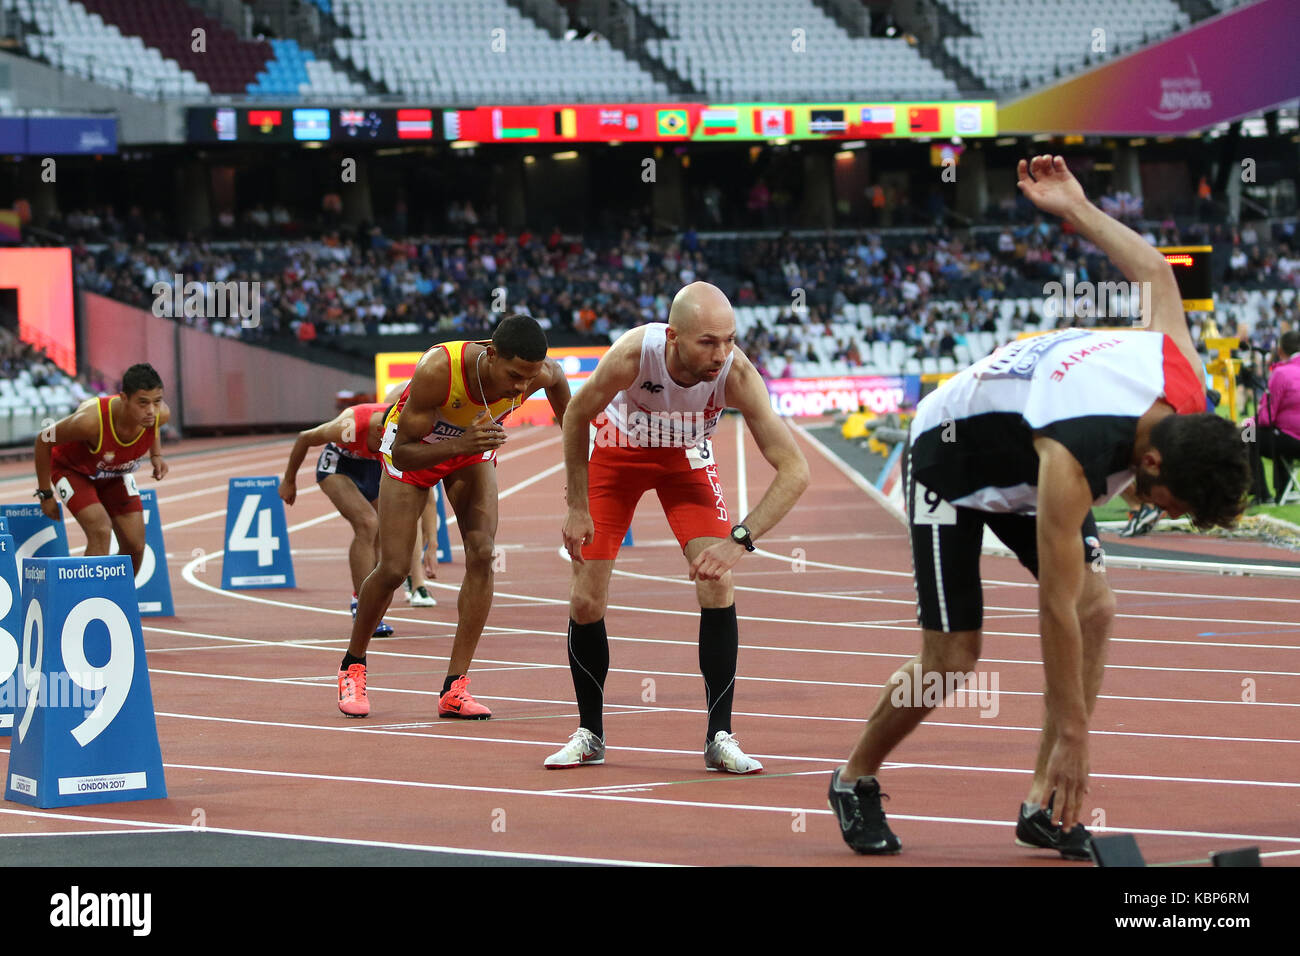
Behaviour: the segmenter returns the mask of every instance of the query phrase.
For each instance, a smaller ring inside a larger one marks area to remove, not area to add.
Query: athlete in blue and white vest
[[[1248,479],[1246,447],[1232,422],[1209,413],[1196,355],[1171,268],[1159,251],[1089,202],[1061,157],[1041,156],[1019,164],[1019,188],[1041,210],[1061,217],[1106,254],[1131,282],[1145,284],[1149,309],[1139,330],[1065,329],[1012,343],[968,368],[931,393],[918,405],[905,460],[905,490],[923,640],[921,653],[892,676],[846,766],[833,775],[829,798],[847,843],[860,853],[896,853],[901,845],[884,820],[876,774],[888,754],[925,718],[938,700],[916,691],[936,681],[947,690],[949,675],[969,675],[980,658],[983,610],[979,565],[985,527],[994,532],[1037,579],[1046,690],[1046,718],[1031,786],[1018,816],[1016,839],[1022,845],[1055,849],[1069,859],[1089,859],[1090,836],[1079,820],[1088,783],[1088,727],[1102,678],[1115,601],[1102,566],[1102,550],[1090,509],[1135,481],[1136,495],[1175,517],[1186,513],[1197,526],[1231,525],[1242,512]]]

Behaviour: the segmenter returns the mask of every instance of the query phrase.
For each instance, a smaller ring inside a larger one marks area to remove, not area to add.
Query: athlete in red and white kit
[[[642,493],[654,488],[685,555],[700,605],[699,653],[708,709],[705,760],[707,769],[750,774],[763,770],[760,762],[744,754],[731,731],[731,712],[738,651],[738,629],[730,568],[789,512],[808,484],[810,471],[787,426],[773,411],[762,377],[735,344],[736,330],[732,306],[718,287],[695,281],[676,294],[667,324],[656,323],[629,331],[615,343],[571,401],[564,425],[568,512],[562,536],[573,561],[568,650],[581,724],[566,746],[545,760],[545,767],[557,769],[604,763],[603,690],[610,660],[604,618],[613,563]],[[740,410],[763,456],[777,472],[759,503],[737,524],[727,508],[709,439],[727,407]],[[589,424],[600,417],[594,449],[590,452]]]
[[[137,364],[125,371],[121,393],[87,400],[73,413],[37,435],[33,454],[38,485],[36,495],[46,516],[57,521],[59,514],[54,495],[66,506],[87,536],[86,556],[108,555],[111,538],[115,533],[121,554],[130,554],[136,573],[142,562],[146,539],[142,505],[133,473],[144,456],[149,455],[155,481],[163,479],[169,470],[163,456],[159,429],[169,420],[169,410],[163,399],[163,383],[157,372],[149,364]]]

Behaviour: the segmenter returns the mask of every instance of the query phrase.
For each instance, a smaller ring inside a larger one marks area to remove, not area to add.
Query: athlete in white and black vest
[[[738,628],[731,569],[790,510],[809,483],[808,466],[789,429],[773,410],[763,378],[735,344],[736,330],[733,308],[719,288],[699,281],[680,289],[671,306],[668,324],[655,323],[628,331],[615,342],[571,402],[564,426],[568,513],[562,535],[573,562],[568,639],[568,654],[581,723],[566,745],[544,760],[550,770],[604,763],[603,692],[610,659],[604,619],[613,564],[640,497],[653,488],[686,558],[700,605],[699,660],[706,689],[707,721],[705,759],[707,769],[742,774],[761,772],[762,764],[743,752],[732,732],[731,719],[738,650]],[[709,440],[727,406],[740,411],[761,453],[777,472],[764,495],[746,516],[730,515]],[[589,422],[597,423],[593,450]]]
[[[1019,188],[1039,209],[1062,217],[1105,253],[1130,281],[1147,284],[1149,308],[1140,329],[1118,331],[1066,329],[1014,342],[966,369],[922,400],[913,421],[905,463],[905,492],[923,639],[922,651],[891,677],[845,767],[833,773],[829,797],[847,844],[860,853],[896,853],[901,845],[886,823],[876,774],[886,757],[929,713],[935,697],[897,691],[972,673],[981,653],[982,595],[979,567],[984,528],[992,530],[1038,580],[1046,713],[1034,776],[1017,821],[1017,844],[1055,849],[1068,859],[1089,859],[1090,836],[1079,820],[1088,788],[1088,727],[1102,679],[1115,602],[1102,566],[1102,552],[1091,510],[1135,480],[1136,496],[1176,517],[1185,514],[1199,527],[1232,525],[1243,509],[1248,479],[1246,448],[1234,423],[1207,412],[1205,393],[1173,272],[1158,249],[1090,203],[1061,157],[1041,156],[1019,164]]]

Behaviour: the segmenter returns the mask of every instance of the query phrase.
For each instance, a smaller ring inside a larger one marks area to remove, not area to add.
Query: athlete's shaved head
[[[678,335],[693,334],[703,327],[711,327],[719,325],[734,325],[734,314],[731,304],[724,293],[714,285],[701,281],[696,281],[682,288],[675,297],[670,308],[668,324]]]
[[[687,385],[715,379],[726,361],[734,345],[736,334],[735,318],[730,302],[722,291],[710,283],[698,281],[685,286],[676,294],[670,309],[667,335],[667,355],[670,373],[680,384]]]

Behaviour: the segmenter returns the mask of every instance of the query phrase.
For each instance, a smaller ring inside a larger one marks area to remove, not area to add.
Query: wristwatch
[[[33,495],[41,500],[45,500],[54,498],[54,492],[51,490],[47,490],[38,488]]]
[[[753,553],[756,549],[752,541],[750,531],[744,524],[738,524],[731,529],[731,537],[733,541],[744,546],[747,551]]]

